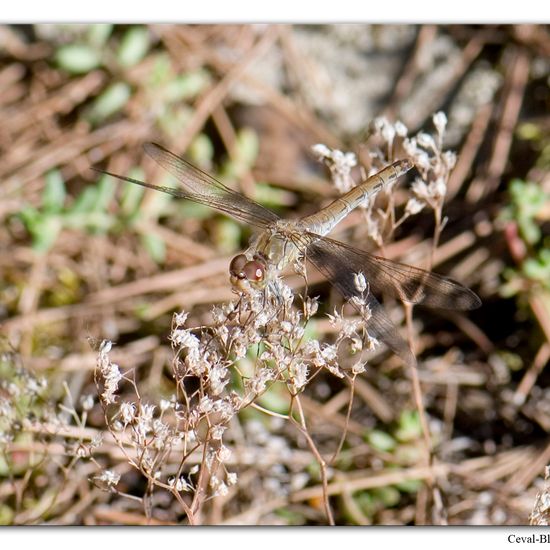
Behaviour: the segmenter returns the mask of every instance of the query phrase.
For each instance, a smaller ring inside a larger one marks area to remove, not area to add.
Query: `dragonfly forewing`
[[[176,178],[180,186],[176,188],[159,186],[102,170],[98,171],[125,181],[195,202],[206,205],[240,221],[261,228],[278,220],[277,214],[224,185],[211,176],[156,143],[145,143],[144,148],[147,154]]]

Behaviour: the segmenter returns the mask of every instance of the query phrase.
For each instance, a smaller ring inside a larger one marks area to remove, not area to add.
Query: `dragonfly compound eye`
[[[243,272],[248,280],[254,282],[259,282],[263,281],[265,274],[265,265],[255,259],[246,263],[243,268]]]
[[[243,279],[247,277],[243,270],[248,261],[247,257],[243,254],[238,254],[240,255],[235,256],[230,263],[229,270],[231,276],[236,278]]]

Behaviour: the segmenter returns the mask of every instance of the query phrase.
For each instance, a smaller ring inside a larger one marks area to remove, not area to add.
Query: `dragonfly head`
[[[234,288],[241,291],[245,291],[249,285],[256,286],[262,286],[265,280],[266,274],[266,265],[260,256],[256,255],[250,261],[245,254],[239,254],[232,259],[229,266],[230,278],[230,282]]]

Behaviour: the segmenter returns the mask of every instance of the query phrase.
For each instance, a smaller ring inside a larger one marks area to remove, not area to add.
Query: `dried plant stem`
[[[351,417],[352,408],[354,396],[355,388],[355,375],[350,382],[350,394],[348,400],[348,405],[345,420],[345,428],[343,432],[337,448],[329,462],[331,465],[336,459],[340,453],[344,444],[348,431],[349,422]]]
[[[295,402],[300,419],[299,423],[291,414],[290,418],[292,422],[298,429],[305,438],[320,467],[320,473],[323,489],[322,493],[324,506],[328,521],[330,525],[335,525],[333,514],[330,506],[328,490],[328,480],[326,468],[326,463],[316,446],[307,429],[305,418],[299,396],[295,396],[292,401],[293,405]]]
[[[417,364],[416,362],[410,365],[410,371],[413,388],[413,394],[421,425],[424,440],[425,458],[426,466],[430,467],[432,464],[432,448],[429,428],[424,409],[422,391],[418,374]],[[414,342],[413,319],[412,315],[413,307],[410,303],[404,303],[408,342],[412,350],[414,350]],[[428,480],[431,486],[433,486],[434,480],[433,476],[429,476]]]

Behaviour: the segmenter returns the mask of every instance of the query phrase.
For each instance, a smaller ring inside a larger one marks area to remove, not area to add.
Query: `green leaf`
[[[522,216],[518,218],[518,227],[520,231],[522,237],[527,243],[532,244],[536,244],[540,240],[541,236],[541,231],[537,223],[533,221],[533,218]]]
[[[525,140],[539,140],[544,136],[539,125],[530,122],[528,123],[518,124],[516,131],[519,138]]]
[[[173,105],[169,105],[157,115],[157,120],[161,130],[170,136],[175,137],[181,135],[181,132],[184,131],[192,116],[193,111],[187,104],[178,104],[177,106]]]
[[[83,44],[71,44],[60,47],[56,52],[55,59],[60,68],[72,74],[84,74],[100,66],[101,62],[101,57],[99,52],[91,47]]]
[[[216,219],[213,225],[213,231],[214,241],[217,247],[222,253],[229,254],[240,248],[241,237],[242,233],[242,227],[237,223],[231,219],[225,217]]]
[[[300,526],[306,524],[306,518],[303,514],[298,511],[293,510],[286,508],[280,508],[275,510],[274,509],[274,514],[280,517],[284,521],[284,525]]]
[[[92,210],[96,211],[106,211],[115,194],[116,188],[112,181],[112,177],[105,175],[103,175],[100,179],[97,184],[97,191],[98,189],[96,200]]]
[[[113,29],[113,24],[93,24],[89,27],[87,35],[88,39],[88,43],[95,48],[100,48],[105,45],[111,34]]]
[[[98,190],[97,186],[89,186],[84,189],[76,199],[70,210],[72,214],[84,213],[93,211],[95,205],[97,201]]]
[[[236,155],[238,159],[246,168],[250,168],[254,163],[257,157],[259,150],[259,141],[258,136],[255,131],[249,128],[243,128],[238,132],[237,137],[236,150],[237,154]]]
[[[143,187],[133,184],[123,184],[121,204],[121,209],[124,215],[128,217],[133,217],[139,215],[139,209],[145,190]],[[136,179],[141,179],[144,173],[140,170],[135,170],[130,177],[134,177]],[[113,187],[115,184],[113,181]]]
[[[173,76],[171,68],[171,62],[169,57],[166,53],[162,53],[155,56],[155,60],[151,72],[150,72],[148,81],[151,86],[158,87],[163,83],[169,78]]]
[[[166,85],[163,96],[167,102],[175,102],[193,99],[204,90],[210,81],[209,74],[204,70],[197,70],[183,75],[177,76]]]
[[[366,439],[369,444],[376,449],[383,451],[390,451],[394,449],[396,445],[395,439],[389,434],[385,432],[378,430],[372,430],[366,435]]]
[[[19,213],[19,217],[25,226],[30,233],[32,231],[32,227],[37,221],[41,214],[34,208],[29,206],[25,206],[27,207],[23,207]]]
[[[165,261],[166,253],[166,246],[164,240],[155,234],[148,233],[141,235],[141,240],[144,247],[147,251],[151,258],[157,263],[162,263]]]
[[[264,205],[274,209],[281,209],[281,207],[292,206],[296,201],[295,194],[286,190],[272,186],[263,182],[258,182],[254,189],[254,199]]]
[[[410,411],[404,410],[401,415],[398,422],[398,427],[394,434],[399,441],[406,442],[416,440],[421,434],[421,427],[419,415],[417,411]]]
[[[399,503],[401,499],[401,495],[399,491],[396,487],[392,486],[382,487],[373,489],[372,492],[374,499],[382,502],[385,508],[395,506]]]
[[[82,228],[93,232],[105,232],[112,228],[115,224],[115,218],[109,214],[104,212],[96,211],[92,210],[88,212],[72,212],[66,213],[63,217],[63,223],[65,227],[82,230]]]
[[[210,167],[214,154],[214,147],[211,140],[207,135],[200,133],[193,140],[188,149],[187,153],[193,162],[203,167]]]
[[[136,26],[129,29],[125,34],[122,40],[117,54],[117,58],[120,65],[124,67],[132,67],[141,61],[148,52],[150,45],[150,38],[148,29],[143,26]]]
[[[421,488],[423,484],[423,480],[407,480],[400,482],[396,483],[395,486],[397,488],[402,492],[414,494],[418,492]]]
[[[31,231],[33,236],[33,243],[32,247],[36,252],[43,253],[48,251],[54,244],[62,228],[62,222],[60,217],[56,215],[51,216],[41,216],[32,227]]]
[[[55,213],[60,212],[63,208],[66,196],[66,189],[60,170],[52,170],[46,174],[45,178],[46,182],[42,198],[43,208],[44,211]]]
[[[274,383],[258,399],[261,406],[269,410],[282,414],[289,414],[290,398],[288,393],[283,388],[281,384]]]
[[[231,159],[225,165],[223,171],[224,178],[229,178],[233,179],[241,177],[244,173],[252,167],[257,157],[259,150],[259,142],[257,134],[252,129],[244,128],[238,132],[234,151]]]
[[[121,110],[125,105],[131,96],[131,89],[129,85],[123,82],[119,82],[113,84],[104,90],[95,100],[88,114],[88,118],[92,123],[97,124]]]
[[[522,267],[524,273],[528,278],[545,284],[549,284],[550,278],[550,250],[544,249],[539,254],[537,258],[530,258],[525,260]]]

